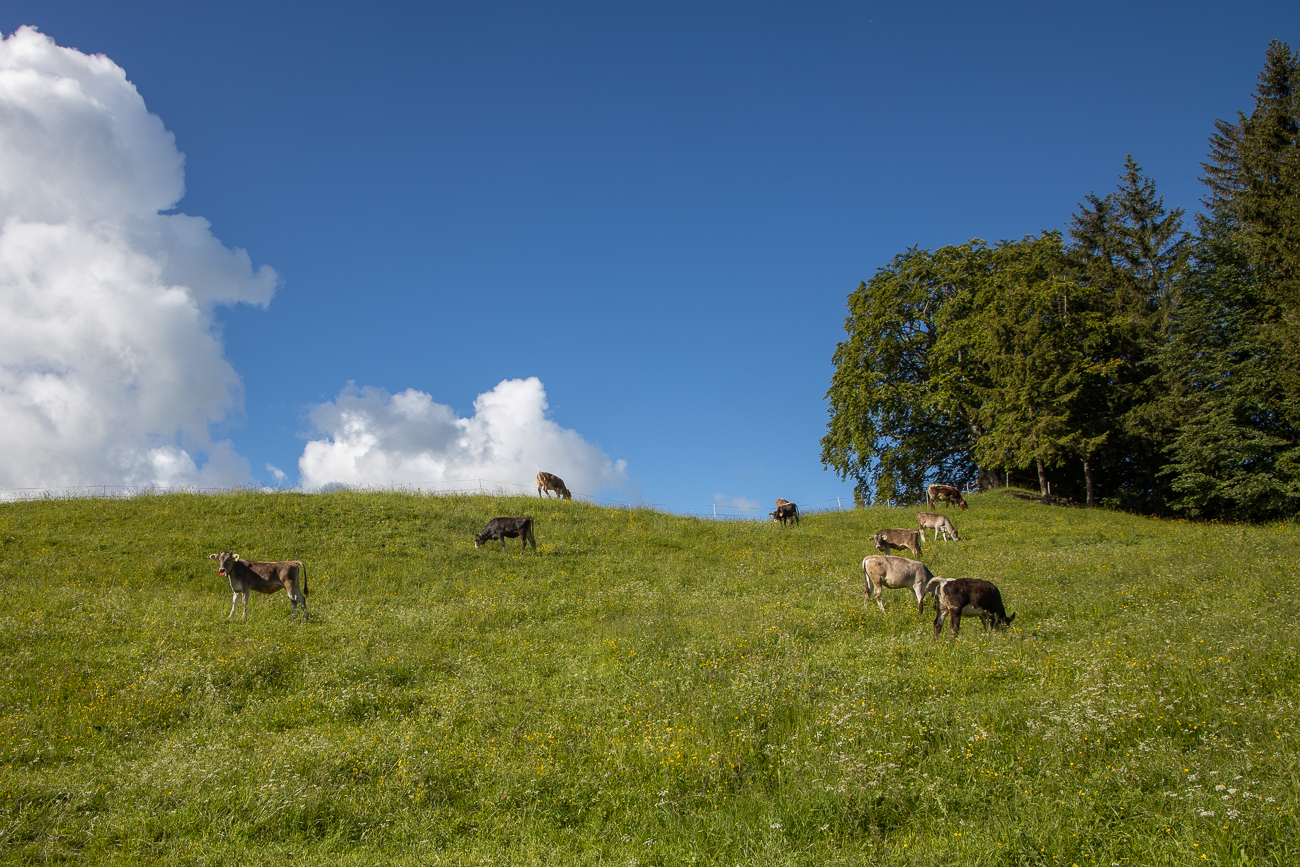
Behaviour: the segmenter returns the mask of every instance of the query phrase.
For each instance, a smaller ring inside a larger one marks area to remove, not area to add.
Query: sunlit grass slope
[[[959,641],[932,639],[932,610],[919,617],[905,592],[886,592],[887,615],[864,607],[860,565],[871,531],[914,524],[914,509],[810,514],[798,527],[709,521],[555,501],[371,493],[245,494],[0,504],[0,858],[10,863],[165,864],[683,864],[1148,865],[1300,863],[1297,823],[1298,527],[1207,526],[1037,505],[1005,492],[972,497],[970,511],[954,513],[963,543],[926,543],[924,558],[938,575],[993,579],[1017,618],[1011,631],[989,637],[967,619]],[[312,622],[292,621],[284,594],[253,597],[248,620],[227,619],[231,593],[206,555],[226,548],[252,559],[300,558],[307,563]],[[471,535],[493,515],[534,514],[540,555],[472,548]]]

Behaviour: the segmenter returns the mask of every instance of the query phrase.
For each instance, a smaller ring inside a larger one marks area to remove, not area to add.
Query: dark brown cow
[[[990,582],[980,579],[949,579],[935,578],[927,588],[927,592],[934,592],[938,610],[934,624],[934,636],[939,638],[945,616],[950,618],[950,629],[955,639],[958,635],[962,614],[979,615],[985,632],[994,628],[1001,629],[1010,626],[1016,615],[1007,616],[998,588]]]
[[[880,531],[871,537],[877,550],[887,555],[891,554],[891,550],[909,550],[918,558],[922,556],[921,545],[921,531],[917,529],[886,529]]]
[[[793,520],[797,525],[799,522],[799,512],[796,504],[787,501],[779,504],[774,512],[768,514],[775,521],[779,521],[784,528],[788,520]]]
[[[927,486],[927,496],[929,508],[934,508],[937,503],[954,503],[965,511],[968,507],[958,488],[952,486],[937,484]]]
[[[521,554],[525,550],[530,541],[535,554],[537,550],[533,529],[533,518],[526,516],[521,517],[499,517],[492,519],[482,531],[474,536],[475,549],[491,540],[501,540],[502,550],[506,551],[506,539],[520,537],[521,541]]]
[[[556,493],[556,497],[568,500],[572,500],[572,495],[561,478],[553,474],[543,471],[536,474],[539,496],[543,496],[552,491]]]
[[[296,614],[298,606],[302,606],[304,620],[308,619],[307,602],[306,598],[308,590],[304,564],[300,561],[246,561],[233,552],[225,551],[211,554],[209,558],[218,562],[218,575],[227,577],[233,593],[232,607],[227,617],[232,616],[241,597],[243,602],[243,617],[247,618],[247,609],[250,590],[268,594],[273,594],[284,588],[292,604],[292,614]],[[301,576],[301,589],[298,583]]]

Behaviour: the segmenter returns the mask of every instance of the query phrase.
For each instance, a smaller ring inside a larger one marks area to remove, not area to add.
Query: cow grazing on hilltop
[[[304,564],[300,561],[250,561],[241,559],[239,555],[228,551],[210,554],[210,558],[218,563],[218,575],[226,577],[233,592],[232,607],[228,616],[232,616],[241,598],[243,603],[243,617],[247,618],[247,609],[250,590],[268,594],[272,594],[282,589],[286,591],[292,605],[291,614],[296,615],[298,608],[301,604],[304,620],[308,619],[307,602],[306,598],[308,590]],[[301,577],[301,589],[298,583]]]
[[[927,590],[935,595],[937,611],[934,626],[934,634],[937,639],[941,633],[944,617],[949,618],[950,628],[954,638],[958,636],[962,614],[979,616],[985,632],[994,628],[1001,629],[1010,626],[1016,615],[1007,616],[998,588],[990,582],[980,579],[949,579],[935,578]]]
[[[877,550],[885,554],[890,554],[892,550],[910,550],[917,559],[922,556],[921,545],[922,531],[915,529],[886,529],[878,532],[871,537]]]
[[[543,471],[537,473],[536,477],[539,496],[546,496],[552,491],[556,493],[557,498],[562,498],[568,500],[572,500],[572,495],[561,478],[553,474]]]
[[[925,589],[934,577],[923,563],[902,557],[879,555],[866,556],[862,562],[865,586],[865,598],[864,605],[869,605],[873,597],[883,614],[885,609],[883,605],[883,589],[911,589],[918,602],[918,612],[924,612],[924,599]]]
[[[956,529],[948,517],[941,514],[929,512],[921,512],[917,514],[922,540],[924,540],[924,530],[929,529],[934,529],[934,541],[938,541],[941,531],[946,540],[960,541]]]
[[[960,490],[953,486],[937,484],[927,486],[927,498],[929,507],[934,508],[937,503],[954,503],[964,510],[968,508],[966,502],[962,496]]]
[[[793,520],[794,523],[799,524],[799,514],[797,505],[788,501],[778,504],[775,511],[769,514],[773,521],[777,521],[784,527],[789,520]]]
[[[503,551],[507,551],[506,544],[506,538],[521,538],[521,554],[525,551],[530,542],[535,554],[537,550],[533,528],[533,518],[526,516],[521,517],[499,517],[492,519],[482,531],[474,536],[474,544],[476,549],[490,540],[500,540]]]

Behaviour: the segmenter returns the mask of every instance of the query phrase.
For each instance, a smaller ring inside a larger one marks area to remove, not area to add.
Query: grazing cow
[[[956,529],[947,516],[930,512],[919,512],[917,516],[921,532],[922,541],[924,537],[924,530],[929,529],[934,529],[934,541],[938,541],[941,531],[946,540],[960,541]]]
[[[532,517],[523,517],[499,517],[492,519],[482,531],[474,536],[475,549],[491,540],[500,540],[503,550],[506,551],[506,539],[521,537],[521,554],[525,551],[530,541],[535,554],[537,550],[533,529],[533,521]]]
[[[962,614],[979,616],[985,632],[994,628],[1001,629],[1010,626],[1016,615],[1007,616],[998,588],[990,582],[980,579],[946,579],[938,578],[933,580],[927,590],[935,595],[937,611],[934,626],[934,634],[937,639],[941,633],[944,617],[950,618],[950,628],[954,638],[958,636]]]
[[[964,510],[968,508],[966,502],[958,489],[952,486],[933,484],[927,487],[927,497],[929,508],[934,508],[937,503],[954,503]]]
[[[291,614],[296,615],[298,606],[302,606],[304,620],[308,619],[307,602],[306,598],[308,590],[305,568],[301,561],[248,561],[229,551],[224,551],[219,554],[211,554],[209,558],[218,562],[218,575],[226,577],[233,592],[232,607],[228,616],[232,616],[241,597],[243,604],[243,617],[247,618],[247,609],[250,590],[271,594],[285,588],[292,605]],[[301,589],[298,583],[301,576]]]
[[[922,557],[921,546],[922,531],[914,529],[888,529],[880,531],[871,537],[877,550],[885,554],[890,554],[892,550],[910,550],[916,558]]]
[[[788,520],[793,520],[796,524],[799,523],[799,512],[796,504],[787,501],[777,505],[776,510],[768,515],[775,521],[779,521],[784,528]]]
[[[873,597],[883,613],[885,611],[882,600],[883,589],[912,589],[918,603],[918,612],[924,612],[924,597],[925,589],[934,577],[923,563],[903,557],[872,555],[867,557],[862,561],[865,583],[865,598],[864,605],[868,605]]]
[[[561,478],[553,474],[543,471],[536,474],[539,496],[547,495],[552,491],[556,493],[557,498],[562,498],[568,500],[572,500],[572,495]]]

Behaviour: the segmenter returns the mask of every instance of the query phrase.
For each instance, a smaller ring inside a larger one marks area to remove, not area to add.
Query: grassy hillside
[[[341,493],[318,495],[250,494],[0,504],[0,858],[12,863],[181,864],[684,864],[1147,865],[1300,863],[1297,835],[1298,527],[1206,526],[1036,505],[1004,493],[978,496],[955,518],[963,543],[927,543],[923,558],[938,575],[991,578],[1018,619],[1008,633],[987,637],[968,619],[959,641],[931,638],[932,610],[919,617],[904,591],[886,591],[887,615],[864,607],[860,565],[871,531],[913,524],[913,512],[882,509],[807,516],[799,527],[720,522],[533,499]],[[285,594],[253,597],[248,620],[227,619],[231,593],[206,555],[228,548],[252,559],[306,560],[313,621],[293,622]],[[541,555],[472,548],[471,534],[497,514],[534,514]]]

